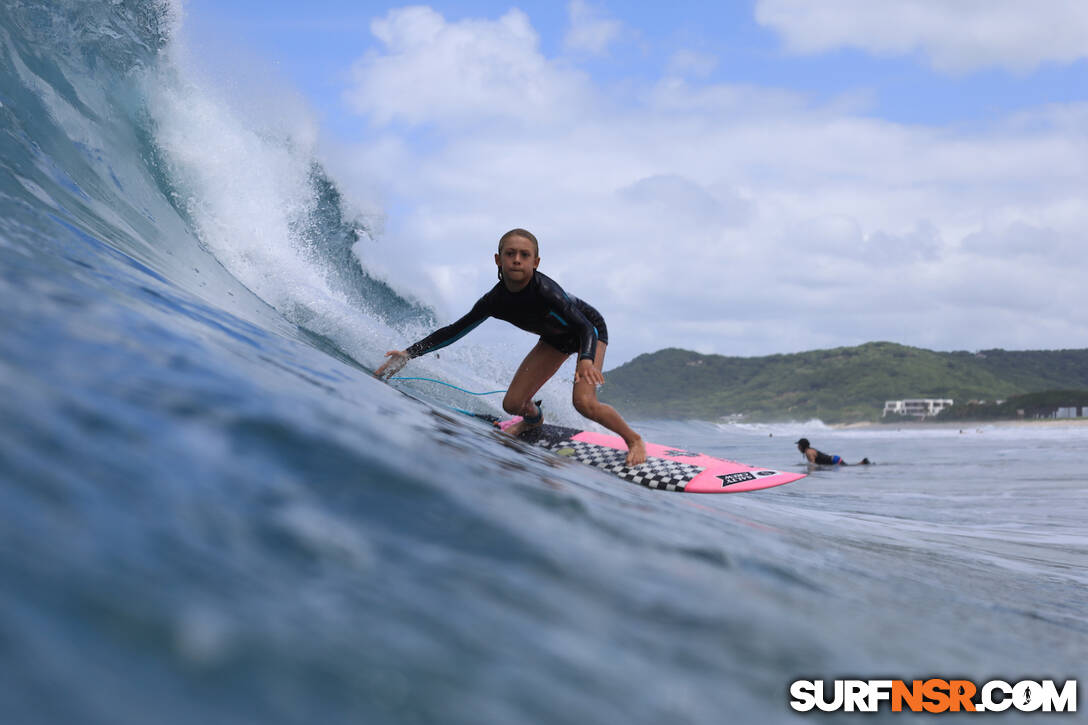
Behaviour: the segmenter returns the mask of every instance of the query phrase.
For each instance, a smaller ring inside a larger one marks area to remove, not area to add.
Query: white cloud
[[[352,70],[353,86],[344,94],[347,103],[379,124],[397,121],[415,124],[429,123],[437,118],[444,124],[468,121],[518,120],[525,121],[554,118],[556,109],[585,102],[586,82],[584,75],[549,63],[539,51],[539,38],[524,13],[514,8],[496,21],[472,20],[448,23],[443,16],[426,6],[394,10],[371,24],[371,31],[384,47],[384,52],[372,52],[357,62]]]
[[[863,253],[867,261],[875,267],[894,268],[909,263],[939,261],[946,246],[937,227],[927,220],[921,219],[909,230],[898,233],[890,233],[879,229],[867,237]]]
[[[679,76],[706,77],[718,66],[718,59],[710,54],[683,49],[673,54],[668,63],[667,69],[668,75]]]
[[[1081,253],[1074,245],[1069,244],[1064,235],[1053,229],[1030,224],[1018,220],[1009,224],[996,227],[986,225],[978,231],[968,235],[963,239],[962,248],[965,252],[1001,260],[1027,256],[1049,258],[1056,262],[1063,260],[1074,262],[1074,256]]]
[[[1029,71],[1045,63],[1070,63],[1088,57],[1088,4],[1080,0],[883,0],[877,3],[870,0],[757,0],[756,20],[782,34],[790,50],[799,53],[818,53],[849,46],[879,55],[923,54],[935,69],[956,74],[994,67],[1020,72]]]
[[[440,310],[459,315],[494,281],[493,244],[504,230],[523,225],[541,238],[542,270],[604,311],[612,335],[611,364],[667,345],[711,350],[726,354],[762,354],[887,339],[945,349],[1059,346],[1076,342],[1047,336],[1088,331],[1078,286],[1052,283],[1056,275],[1080,281],[1088,277],[1088,263],[1063,251],[1088,244],[1087,104],[1046,107],[978,127],[939,128],[898,124],[857,115],[837,105],[817,106],[792,92],[668,79],[649,89],[599,88],[564,60],[544,56],[526,16],[514,11],[497,21],[450,21],[419,8],[392,12],[373,27],[386,49],[359,62],[351,96],[360,111],[383,125],[374,140],[343,161],[388,193],[393,209],[382,245],[386,268],[432,270]],[[496,126],[495,115],[524,105],[504,102],[524,85],[544,89],[550,104],[528,122],[515,114]],[[1016,308],[1015,291],[1065,296],[1036,309]],[[409,141],[417,123],[437,131],[438,142],[424,146]],[[1009,253],[1030,244],[1035,254]]]
[[[743,225],[751,216],[750,203],[736,194],[725,190],[716,194],[688,179],[674,174],[657,174],[637,181],[633,184],[618,190],[619,196],[631,205],[632,213],[642,212],[669,219],[681,218],[700,225],[712,225],[720,228]]]
[[[584,0],[571,0],[568,6],[570,18],[570,22],[565,39],[565,46],[570,50],[599,55],[606,53],[610,45],[621,37],[623,30],[623,23],[608,17],[599,9],[591,6]]]

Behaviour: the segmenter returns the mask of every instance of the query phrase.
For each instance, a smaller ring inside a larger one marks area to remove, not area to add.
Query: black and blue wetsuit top
[[[479,299],[468,313],[458,320],[438,330],[407,348],[408,357],[414,358],[446,346],[458,340],[490,317],[506,321],[524,330],[541,336],[541,340],[564,353],[578,353],[579,359],[595,360],[597,340],[607,343],[607,330],[602,317],[592,306],[573,296],[566,294],[556,282],[539,271],[535,271],[529,283],[519,292],[510,292],[501,280],[492,289]]]

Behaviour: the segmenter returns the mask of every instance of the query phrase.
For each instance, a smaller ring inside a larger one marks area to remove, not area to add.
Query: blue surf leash
[[[424,377],[389,377],[388,381],[423,381],[435,383],[446,386],[467,394],[475,396],[481,396],[504,393],[508,390],[499,390],[480,392],[471,391],[449,383],[440,380]],[[449,409],[469,416],[479,418],[495,424],[499,419],[492,415],[482,414],[454,406],[444,405]]]
[[[508,392],[506,389],[482,392],[471,391],[440,380],[424,377],[398,377],[389,377],[388,381],[425,381],[440,384],[470,395],[479,396],[489,395]],[[478,413],[453,406],[446,405],[447,408],[466,415],[486,420],[497,426],[499,419],[491,415]],[[542,400],[534,401],[538,410],[537,415],[526,418],[528,422],[534,424],[541,421],[543,417]]]
[[[482,392],[478,392],[470,391],[460,387],[440,380],[423,377],[391,377],[387,380],[408,381],[425,381],[435,383],[449,387],[464,393],[476,396],[481,396],[508,392],[506,390],[498,390]]]

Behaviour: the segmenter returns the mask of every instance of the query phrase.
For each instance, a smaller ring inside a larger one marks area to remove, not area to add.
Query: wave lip
[[[403,295],[365,268],[370,226],[351,207],[318,158],[315,129],[305,125],[286,128],[273,109],[247,116],[231,105],[230,99],[184,61],[188,51],[177,40],[184,14],[179,3],[162,0],[138,2],[5,3],[0,11],[4,32],[0,39],[0,122],[4,175],[0,180],[0,234],[31,249],[41,249],[65,234],[58,227],[71,225],[211,303],[265,325],[301,327],[354,359],[367,359],[400,329],[434,326],[437,318],[429,307]]]

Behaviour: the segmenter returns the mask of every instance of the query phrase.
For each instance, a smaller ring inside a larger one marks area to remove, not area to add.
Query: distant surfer
[[[802,453],[810,464],[821,465],[850,465],[838,455],[829,455],[811,447],[809,440],[806,438],[801,438],[796,443],[800,452]],[[868,465],[870,462],[867,457],[861,460],[857,465]]]
[[[556,282],[537,270],[540,261],[538,240],[525,229],[512,229],[502,236],[494,259],[498,269],[499,282],[477,302],[467,314],[403,350],[391,350],[384,355],[388,358],[374,373],[379,378],[392,376],[410,360],[453,343],[490,317],[503,320],[541,337],[519,366],[503,400],[503,409],[510,414],[522,416],[522,420],[505,430],[513,436],[543,424],[543,413],[532,398],[556,372],[571,354],[578,353],[572,397],[574,407],[581,414],[621,436],[628,447],[626,465],[631,466],[645,463],[646,453],[644,441],[624,420],[615,409],[597,399],[596,386],[604,383],[603,366],[608,337],[604,319],[592,305],[566,293]]]

